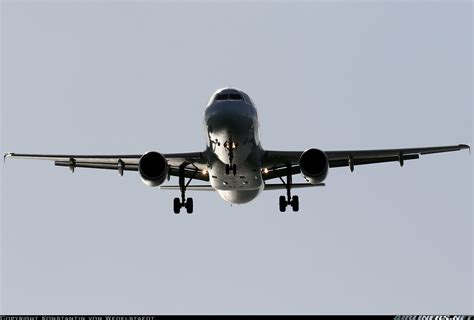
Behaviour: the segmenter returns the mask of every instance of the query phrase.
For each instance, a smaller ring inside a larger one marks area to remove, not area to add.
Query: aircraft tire
[[[299,210],[299,197],[295,195],[295,196],[292,197],[292,203],[291,201],[292,208],[294,212],[298,212]]]
[[[193,198],[188,198],[186,202],[186,205],[185,206],[188,214],[192,214],[193,212]]]
[[[174,198],[173,203],[173,209],[175,214],[179,214],[180,212],[181,206],[180,199],[178,198]]]
[[[285,212],[286,210],[287,204],[285,196],[280,196],[279,199],[279,206],[280,212]]]

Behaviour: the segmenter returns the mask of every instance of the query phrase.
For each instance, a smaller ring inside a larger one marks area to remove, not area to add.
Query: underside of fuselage
[[[251,201],[257,197],[261,191],[261,189],[256,189],[254,190],[218,190],[219,195],[225,200],[231,203],[236,204],[243,204]]]

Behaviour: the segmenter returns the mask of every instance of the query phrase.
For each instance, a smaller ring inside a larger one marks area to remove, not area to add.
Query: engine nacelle
[[[151,151],[144,154],[140,159],[138,165],[139,172],[142,180],[146,185],[154,187],[161,185],[167,177],[168,173],[168,166],[166,158],[158,152]]]
[[[328,159],[325,153],[318,149],[309,149],[303,152],[300,157],[299,162],[300,169],[303,176],[309,183],[314,184],[320,183],[324,181],[327,176],[329,166]]]

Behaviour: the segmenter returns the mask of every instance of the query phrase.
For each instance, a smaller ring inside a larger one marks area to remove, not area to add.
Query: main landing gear
[[[292,205],[291,206],[294,212],[298,212],[299,210],[299,197],[295,195],[296,196],[291,196],[291,189],[292,181],[291,166],[286,167],[288,170],[286,182],[280,177],[280,179],[285,186],[287,191],[287,195],[286,197],[283,195],[279,197],[279,206],[280,212],[285,212],[288,205]]]
[[[184,171],[186,164],[184,164],[179,167],[179,185],[181,192],[181,199],[177,197],[173,199],[173,209],[175,214],[179,214],[182,207],[186,208],[186,212],[189,214],[193,214],[193,198],[190,197],[186,199],[185,194],[186,189],[189,184],[192,180],[197,172],[196,170],[194,173],[188,181],[189,182],[185,183]]]
[[[229,176],[231,169],[234,176],[235,176],[237,172],[236,164],[233,164],[234,152],[234,151],[237,147],[237,144],[233,141],[231,135],[229,139],[229,140],[224,143],[224,147],[228,152],[229,160],[230,164],[226,164],[225,167],[225,172],[227,176],[228,174]]]

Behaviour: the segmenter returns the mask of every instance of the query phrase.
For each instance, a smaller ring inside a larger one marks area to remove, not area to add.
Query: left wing
[[[387,162],[399,162],[402,167],[405,160],[409,160],[418,159],[420,155],[456,151],[464,149],[470,149],[469,145],[463,144],[458,145],[429,147],[390,149],[368,150],[327,151],[324,151],[327,155],[330,168],[341,167],[349,167],[353,172],[354,166]],[[265,180],[286,176],[288,173],[288,166],[290,166],[291,174],[295,174],[300,173],[299,159],[303,151],[266,151],[262,163],[262,167],[267,168],[268,173],[263,176]]]
[[[44,160],[54,161],[54,165],[69,167],[73,173],[76,167],[84,168],[107,169],[119,171],[117,172],[122,176],[124,171],[138,171],[138,162],[143,154],[111,155],[69,155],[47,154],[32,154],[6,153],[3,159],[10,158]],[[206,160],[202,152],[192,152],[188,153],[183,153],[163,154],[167,161],[169,168],[169,174],[173,176],[178,176],[178,170],[181,165],[186,164],[185,173],[185,177],[194,177],[192,178],[205,181],[209,180],[208,175],[201,173],[206,167]]]

